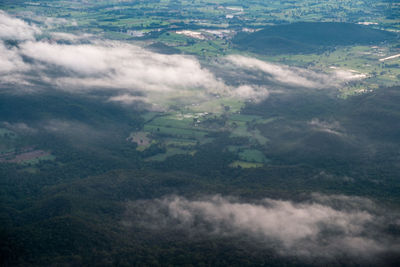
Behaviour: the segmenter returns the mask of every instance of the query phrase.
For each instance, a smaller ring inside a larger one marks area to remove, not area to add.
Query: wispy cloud
[[[99,41],[94,43],[83,45],[67,45],[44,42],[28,42],[21,45],[21,53],[34,59],[41,63],[50,65],[70,71],[71,77],[56,79],[60,85],[96,87],[121,88],[133,91],[152,91],[159,92],[196,89],[201,89],[217,91],[225,87],[224,83],[216,79],[212,73],[206,69],[202,68],[199,62],[193,58],[179,55],[164,55],[153,53],[136,46],[119,42]]]
[[[3,43],[0,43],[0,56],[1,54],[0,63],[0,74],[12,73],[19,72],[23,72],[29,70],[30,66],[23,61],[21,57],[17,48],[10,48],[6,47]]]
[[[324,132],[337,135],[340,136],[344,135],[343,130],[343,129],[338,121],[334,121],[328,122],[330,121],[324,121],[317,118],[313,118],[312,120],[307,123],[311,126],[315,129],[315,130]]]
[[[16,123],[2,122],[2,126],[11,130],[18,133],[23,133],[30,134],[38,132],[36,131],[38,130],[32,127],[31,127],[25,123],[20,122]]]
[[[49,88],[74,92],[79,91],[108,90],[113,94],[110,100],[128,102],[138,95],[143,96],[140,100],[153,105],[168,106],[169,102],[175,100],[190,99],[190,101],[206,101],[212,96],[229,94],[237,89],[226,85],[224,81],[215,77],[212,72],[201,66],[200,62],[193,57],[180,55],[163,55],[151,52],[132,44],[102,40],[87,39],[85,45],[79,42],[80,37],[71,34],[53,33],[54,39],[37,41],[34,35],[41,32],[38,28],[2,12],[0,14],[1,40],[11,39],[21,41],[17,46],[0,44],[0,72],[3,77],[1,83],[28,84],[28,80],[47,84]],[[69,44],[55,42],[63,38],[69,40]]]
[[[0,10],[0,39],[5,40],[35,40],[35,35],[41,33],[40,29],[34,25],[30,25],[24,21],[10,16],[4,11]]]
[[[330,73],[320,73],[310,70],[304,69],[266,62],[255,58],[252,58],[239,55],[229,55],[226,59],[231,63],[240,68],[256,71],[260,71],[269,76],[272,80],[285,85],[309,88],[329,88],[336,87],[348,81],[364,78],[365,76],[348,71],[342,70],[335,70]]]
[[[273,244],[277,252],[287,255],[296,255],[310,257],[334,257],[340,255],[367,257],[390,251],[400,251],[398,243],[385,234],[383,229],[388,219],[381,214],[376,213],[375,203],[365,198],[341,196],[330,196],[315,194],[310,201],[298,203],[283,200],[265,199],[253,202],[247,202],[228,197],[214,196],[191,200],[177,196],[168,197],[154,200],[129,202],[127,206],[127,212],[124,221],[126,226],[131,222],[140,223],[144,226],[167,230],[172,229],[179,229],[183,232],[198,233],[202,235],[236,235],[245,234],[257,239],[264,240],[266,245]]]
[[[260,60],[236,55],[226,57],[223,64],[217,64],[212,68],[203,66],[194,56],[178,55],[165,55],[152,52],[130,43],[106,40],[101,40],[89,35],[76,35],[68,33],[50,33],[51,38],[38,40],[34,37],[43,31],[37,26],[28,24],[22,20],[11,16],[1,10],[0,15],[0,47],[0,72],[1,78],[0,85],[13,85],[14,91],[18,88],[33,91],[45,88],[49,90],[62,90],[72,92],[79,92],[106,91],[109,96],[109,101],[120,102],[125,104],[141,102],[150,108],[163,110],[168,109],[171,104],[189,105],[203,103],[219,97],[225,97],[259,102],[268,97],[270,92],[274,92],[276,88],[271,88],[259,81],[253,81],[233,75],[223,78],[218,77],[215,70],[231,68],[256,72],[261,71],[273,81],[285,86],[300,86],[310,88],[314,88],[334,86],[338,84],[337,80],[343,81],[349,77],[338,79],[338,75],[330,75],[318,73],[307,70],[268,63]],[[18,45],[5,43],[4,40],[18,40]],[[68,23],[64,20],[51,23]]]

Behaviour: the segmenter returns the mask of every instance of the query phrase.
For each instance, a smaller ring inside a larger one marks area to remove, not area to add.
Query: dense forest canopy
[[[400,141],[400,81],[399,6],[397,1],[345,0],[260,1],[213,0],[145,1],[5,1],[0,2],[0,265],[9,266],[359,266],[397,266],[400,261]]]

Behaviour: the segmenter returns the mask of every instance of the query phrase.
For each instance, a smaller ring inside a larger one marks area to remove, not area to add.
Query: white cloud
[[[24,21],[10,16],[5,12],[0,10],[0,39],[7,40],[11,39],[12,40],[33,40],[35,35],[41,32],[39,28],[35,26],[29,24]]]
[[[341,126],[339,122],[337,121],[333,121],[331,122],[319,120],[318,118],[313,118],[312,120],[307,123],[312,126],[314,129],[322,132],[326,132],[331,134],[335,134],[336,135],[341,136],[344,134]]]
[[[156,106],[167,108],[171,102],[198,103],[204,102],[216,96],[262,100],[268,96],[268,91],[264,88],[247,85],[236,87],[227,85],[223,80],[216,77],[209,69],[202,67],[199,61],[193,57],[180,55],[165,55],[154,53],[130,44],[110,41],[93,41],[88,44],[62,44],[46,41],[27,41],[20,44],[18,49],[14,48],[14,52],[10,49],[6,48],[0,53],[12,55],[8,62],[20,60],[22,56],[33,60],[30,66],[35,70],[34,74],[27,72],[26,76],[32,79],[37,79],[61,90],[75,91],[110,90],[114,91],[116,95],[110,98],[110,101],[133,102],[133,95],[140,94],[140,98],[136,96],[134,100],[140,100]]]
[[[25,78],[27,78],[24,73],[30,70],[31,66],[25,63],[22,58],[17,48],[7,48],[4,44],[0,42],[0,84],[11,84],[30,85],[30,82]]]
[[[301,73],[297,73],[292,70],[288,67],[270,63],[266,62],[253,58],[243,56],[235,55],[227,56],[227,60],[239,67],[244,68],[255,70],[259,70],[263,72],[272,76],[272,78],[279,82],[292,85],[296,85],[306,87],[315,87],[318,85],[314,81],[302,76]]]
[[[51,37],[56,41],[63,41],[76,42],[85,41],[90,39],[94,37],[93,35],[84,33],[79,35],[69,33],[61,32],[51,32]]]
[[[10,73],[21,72],[29,70],[29,65],[25,64],[22,59],[17,48],[7,48],[4,44],[0,43],[0,75],[6,73]]]
[[[265,99],[269,96],[269,91],[267,88],[263,87],[246,85],[242,85],[233,90],[233,94],[238,97],[242,99],[251,99],[256,101],[257,102],[261,101]]]
[[[126,104],[131,104],[138,101],[142,101],[144,102],[146,101],[145,97],[141,96],[136,96],[128,94],[121,94],[123,95],[118,95],[110,98],[109,101],[118,102],[120,102]]]
[[[226,59],[238,67],[255,71],[260,71],[268,75],[277,82],[285,85],[296,86],[308,88],[330,88],[339,86],[340,84],[348,81],[361,79],[366,77],[365,75],[357,73],[353,71],[338,70],[336,69],[330,73],[319,73],[310,70],[270,63],[254,58],[237,55],[229,55]]]
[[[38,132],[37,131],[37,129],[31,127],[25,123],[21,123],[21,122],[16,123],[2,122],[3,126],[13,131],[17,132],[26,133],[30,134]]]
[[[246,234],[254,238],[264,240],[266,244],[276,244],[275,248],[279,253],[305,256],[310,257],[333,257],[341,255],[367,257],[387,251],[399,251],[400,247],[389,241],[381,229],[384,220],[372,211],[373,202],[367,199],[342,196],[327,196],[315,194],[312,201],[297,203],[290,201],[268,199],[268,198],[255,202],[245,202],[219,196],[207,197],[202,199],[192,200],[176,196],[154,200],[130,202],[127,206],[127,214],[124,222],[126,226],[132,220],[147,227],[163,229],[178,229],[192,233],[198,232],[202,237],[206,234],[215,235],[229,235]]]
[[[67,45],[45,42],[28,42],[21,44],[21,48],[20,53],[24,55],[47,64],[51,64],[57,67],[62,67],[80,74],[87,75],[106,74],[106,72],[112,70],[112,66],[108,65],[108,61],[121,59],[124,55],[120,53],[116,55],[108,50],[107,47],[98,47],[91,45]],[[108,59],[109,54],[113,54],[113,59]]]
[[[34,35],[41,32],[38,27],[28,24],[22,20],[12,17],[1,11],[0,16],[0,39],[14,39],[19,40],[18,46],[5,45],[0,43],[0,83],[15,84],[14,88],[19,87],[26,91],[31,91],[46,88],[62,90],[73,92],[107,91],[110,96],[109,101],[125,103],[144,102],[146,106],[159,110],[165,110],[172,104],[190,105],[203,103],[218,97],[224,97],[255,101],[259,102],[268,97],[270,92],[276,92],[275,88],[268,88],[254,76],[250,79],[244,79],[239,75],[231,75],[224,79],[218,78],[212,68],[219,69],[228,68],[233,65],[233,70],[241,70],[260,71],[277,83],[286,86],[298,86],[310,88],[332,87],[338,85],[338,81],[346,81],[355,77],[342,72],[330,75],[264,62],[260,60],[236,55],[228,56],[225,61],[230,64],[221,64],[208,68],[204,67],[195,57],[180,55],[165,55],[152,52],[129,43],[101,40],[96,40],[93,36],[62,33],[51,33],[50,40],[36,40]],[[50,23],[68,23],[68,21],[41,18],[42,21]],[[60,44],[60,40],[69,42],[69,44]],[[40,86],[29,86],[31,83]]]

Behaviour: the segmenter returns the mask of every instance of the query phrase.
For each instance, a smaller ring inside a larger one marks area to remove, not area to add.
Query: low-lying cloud
[[[265,75],[269,75],[272,80],[285,85],[308,88],[321,88],[319,89],[336,87],[346,82],[354,80],[358,80],[365,77],[363,75],[357,74],[350,71],[340,70],[335,70],[329,74],[323,73],[319,73],[309,70],[266,62],[258,59],[237,55],[232,55],[225,58],[231,63],[240,68],[263,72]]]
[[[326,121],[320,120],[317,118],[313,118],[312,120],[307,123],[315,129],[315,130],[332,134],[340,136],[344,136],[343,129],[338,121]]]
[[[13,83],[17,85],[26,85],[32,82],[43,83],[54,89],[58,89],[73,92],[104,90],[112,94],[109,100],[127,103],[137,101],[146,102],[159,109],[167,108],[171,102],[182,102],[189,104],[207,101],[211,98],[224,96],[240,98],[264,98],[269,94],[265,88],[262,94],[260,87],[252,88],[251,84],[244,87],[236,87],[228,86],[223,80],[218,78],[209,70],[201,66],[200,62],[195,57],[180,55],[163,55],[152,52],[131,44],[116,41],[88,39],[82,44],[82,36],[75,36],[71,34],[53,33],[54,38],[37,40],[33,37],[39,30],[19,19],[11,17],[2,11],[0,15],[0,21],[5,21],[8,28],[17,27],[21,28],[20,34],[3,34],[0,38],[6,40],[13,38],[21,42],[16,46],[1,44],[0,49],[1,56],[0,65],[0,73],[7,79],[2,79],[3,83]],[[67,42],[57,42],[64,38]]]
[[[96,88],[109,88],[124,89],[129,91],[152,92],[165,92],[186,91],[200,89],[218,92],[226,87],[222,81],[217,80],[211,72],[201,67],[200,63],[195,58],[178,55],[164,55],[153,53],[136,46],[119,42],[101,41],[89,44],[68,45],[62,44],[54,44],[46,42],[28,42],[23,44],[20,51],[23,55],[30,57],[40,63],[63,69],[69,72],[70,77],[59,77],[54,80],[60,86],[73,89],[77,87]]]
[[[1,57],[0,62],[0,74],[3,75],[9,73],[21,72],[29,70],[29,65],[26,64],[21,57],[17,48],[8,48],[2,43],[0,43],[0,53]]]
[[[293,255],[309,257],[324,257],[328,258],[343,255],[349,256],[372,257],[381,253],[400,251],[399,240],[394,240],[384,232],[384,228],[388,223],[388,218],[377,212],[376,205],[370,200],[358,197],[336,196],[328,196],[315,194],[310,201],[297,203],[291,201],[277,200],[267,198],[254,202],[247,202],[228,197],[214,196],[192,200],[177,196],[167,197],[154,200],[128,202],[126,216],[123,222],[128,227],[132,222],[141,224],[145,227],[168,230],[175,229],[184,232],[196,233],[201,236],[214,235],[246,235],[258,240],[264,240],[266,245],[273,244],[278,253],[285,255]],[[395,222],[396,227],[400,227],[399,222],[391,218]]]
[[[193,56],[179,55],[165,55],[152,52],[130,43],[124,42],[96,39],[92,36],[86,35],[76,35],[67,33],[47,32],[48,29],[29,24],[22,20],[11,16],[1,10],[0,15],[0,71],[1,78],[0,85],[31,91],[36,91],[44,88],[76,92],[106,91],[109,96],[108,100],[128,104],[138,102],[145,103],[148,108],[164,110],[173,104],[188,105],[203,103],[216,98],[225,97],[259,102],[268,97],[275,89],[260,82],[253,83],[239,77],[232,75],[225,80],[218,77],[214,71],[205,67]],[[257,59],[233,55],[225,58],[223,64],[216,64],[215,69],[233,68],[239,70],[261,71],[272,81],[285,86],[297,86],[311,88],[328,87],[351,78],[341,78],[337,75],[320,74],[307,70],[268,63]],[[51,38],[36,37],[44,33]],[[18,41],[18,44],[6,43],[10,40]]]
[[[38,130],[32,127],[31,127],[25,123],[21,122],[14,123],[6,122],[1,122],[0,125],[1,125],[6,128],[17,133],[30,134],[36,133],[37,131]]]
[[[19,19],[14,18],[10,16],[4,11],[0,10],[0,39],[5,40],[33,40],[35,37],[35,35],[41,33],[40,29],[34,25],[30,25],[24,21]]]

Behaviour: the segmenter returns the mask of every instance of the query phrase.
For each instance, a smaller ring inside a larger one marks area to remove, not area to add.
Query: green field
[[[183,150],[183,149],[169,147],[165,153],[161,153],[154,156],[149,157],[144,160],[149,161],[163,161],[167,159],[168,157],[180,154],[189,154],[191,153],[187,150]]]
[[[267,160],[261,151],[249,148],[254,145],[266,145],[269,140],[261,134],[260,130],[254,127],[260,124],[267,124],[275,120],[272,118],[265,118],[255,115],[247,115],[229,112],[221,115],[204,112],[200,113],[184,113],[178,112],[167,114],[154,114],[156,113],[143,114],[146,121],[141,132],[133,133],[130,138],[134,137],[137,139],[139,133],[145,133],[152,138],[152,143],[157,142],[165,147],[166,152],[157,154],[146,159],[148,161],[162,161],[173,155],[180,154],[192,154],[197,150],[199,145],[203,145],[207,143],[212,142],[215,138],[207,136],[220,132],[230,132],[230,137],[245,138],[247,146],[233,147],[230,151],[236,154],[241,160],[241,162],[254,163],[266,163]],[[150,142],[146,142],[146,146],[139,146],[138,150],[146,152],[149,147]],[[254,167],[260,166],[260,164],[250,165]]]
[[[0,266],[395,266],[400,254],[400,87],[399,0],[286,0],[276,1],[254,0],[80,0],[1,0],[0,5],[0,100]]]

